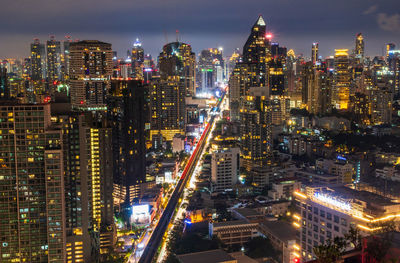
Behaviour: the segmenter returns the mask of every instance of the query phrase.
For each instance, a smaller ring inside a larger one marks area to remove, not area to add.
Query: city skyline
[[[353,48],[353,37],[361,31],[365,37],[367,56],[382,55],[382,49],[386,43],[400,43],[400,37],[396,33],[400,32],[400,14],[394,11],[400,7],[398,1],[388,0],[382,1],[378,4],[372,1],[362,1],[364,7],[360,8],[361,1],[326,3],[311,1],[295,3],[291,1],[268,2],[261,5],[242,3],[236,0],[225,6],[222,2],[203,1],[199,3],[183,4],[178,1],[139,3],[129,3],[122,0],[111,4],[101,0],[94,8],[90,0],[80,4],[63,2],[55,4],[42,0],[43,8],[30,7],[31,3],[25,3],[24,12],[15,7],[15,3],[8,2],[4,7],[4,15],[0,19],[1,25],[14,21],[9,26],[0,28],[1,58],[19,57],[18,58],[28,57],[29,51],[26,47],[31,43],[33,38],[40,38],[42,42],[48,39],[50,35],[55,35],[58,40],[63,40],[65,35],[71,35],[73,39],[87,40],[96,39],[111,43],[120,56],[124,56],[127,49],[131,48],[137,36],[142,42],[145,52],[157,57],[163,45],[176,39],[175,31],[179,30],[180,40],[191,45],[196,54],[205,48],[223,46],[227,56],[236,48],[240,48],[247,32],[247,25],[253,22],[255,16],[261,14],[266,18],[267,28],[273,35],[273,41],[294,50],[298,54],[302,53],[306,56],[310,56],[310,47],[313,42],[320,42],[320,56],[334,55],[334,48]],[[36,23],[25,23],[31,19]],[[295,10],[303,10],[301,13]]]

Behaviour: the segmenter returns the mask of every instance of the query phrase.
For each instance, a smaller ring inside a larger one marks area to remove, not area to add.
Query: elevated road
[[[153,232],[151,237],[140,258],[139,263],[151,263],[155,255],[169,224],[171,221],[172,217],[184,190],[199,160],[202,151],[206,144],[207,139],[210,134],[211,128],[213,123],[215,119],[215,115],[212,115],[203,132],[195,148],[184,169],[180,179],[159,221]],[[218,113],[225,94],[224,92],[217,106],[213,111]]]

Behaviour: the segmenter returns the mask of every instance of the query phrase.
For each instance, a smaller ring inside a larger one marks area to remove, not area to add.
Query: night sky
[[[367,56],[381,55],[385,43],[392,42],[400,46],[400,0],[273,0],[112,0],[0,0],[0,58],[15,57],[21,58],[29,56],[29,45],[35,37],[45,40],[53,33],[58,40],[63,40],[64,35],[71,35],[73,39],[96,39],[111,43],[120,56],[124,56],[138,36],[142,42],[145,52],[156,56],[167,41],[171,42],[176,39],[175,31],[179,29],[181,41],[191,44],[196,53],[205,48],[223,46],[225,55],[230,55],[235,47],[242,48],[252,26],[260,13],[266,21],[268,30],[273,33],[275,41],[309,57],[312,42],[320,42],[320,55],[333,55],[334,48],[354,48],[354,38],[357,32],[362,32],[365,38]]]

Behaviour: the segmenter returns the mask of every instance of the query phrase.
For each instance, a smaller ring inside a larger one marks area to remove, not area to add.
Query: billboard
[[[132,208],[131,223],[136,224],[142,225],[143,224],[150,224],[150,206],[147,204],[140,204],[136,205],[133,205]]]

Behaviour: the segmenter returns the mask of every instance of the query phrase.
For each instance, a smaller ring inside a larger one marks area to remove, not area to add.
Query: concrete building
[[[239,153],[239,148],[229,148],[229,149],[216,152],[212,153],[211,166],[211,191],[214,193],[218,193],[233,189],[234,185],[238,182],[240,162]]]
[[[0,180],[2,186],[0,190],[0,235],[2,244],[0,248],[1,262],[49,262],[62,263],[66,262],[66,242],[64,190],[64,176],[62,144],[62,132],[51,127],[50,105],[19,105],[12,102],[1,101],[0,112]]]
[[[227,221],[223,222],[209,222],[209,235],[210,239],[214,234],[226,245],[230,246],[231,245],[238,244],[242,245],[247,242],[251,239],[255,237],[260,236],[257,229],[258,223],[250,223],[246,221]]]
[[[66,216],[65,220],[67,237],[66,244],[67,262],[87,262],[98,260],[112,251],[115,242],[114,233],[113,188],[113,173],[111,129],[105,126],[105,119],[96,114],[87,112],[83,114],[75,112],[71,112],[53,117],[54,125],[58,126],[63,132],[63,148],[65,179],[65,204]]]
[[[298,230],[292,225],[284,221],[265,221],[260,223],[258,228],[261,234],[267,237],[276,250],[280,251],[280,262],[285,263],[293,263],[296,258],[300,258],[300,246],[298,245],[297,236]]]
[[[318,186],[304,185],[301,191],[295,192],[296,203],[298,213],[293,215],[294,220],[293,225],[299,229],[300,235],[301,259],[305,261],[310,260],[315,256],[313,252],[313,247],[323,244],[326,240],[331,239],[337,236],[341,237],[349,231],[350,226],[358,227],[363,235],[368,235],[379,229],[375,224],[393,220],[400,220],[400,204],[380,195],[365,191],[360,191],[343,186],[339,187],[322,187]]]
[[[295,178],[283,179],[276,182],[272,183],[272,189],[268,191],[268,196],[274,200],[285,199],[291,199],[295,190],[300,189],[301,184],[298,180],[297,182]]]
[[[346,158],[342,157],[337,157],[339,158],[335,160],[327,159],[320,159],[316,160],[316,170],[326,172],[329,174],[339,176],[342,183],[346,184],[347,183],[351,183],[354,172],[354,168],[353,164],[349,163]]]
[[[73,108],[81,110],[106,110],[106,96],[111,87],[112,65],[112,53],[111,44],[106,43],[95,40],[86,40],[77,42],[70,43],[70,67],[69,71],[70,75],[70,85],[71,103]]]

